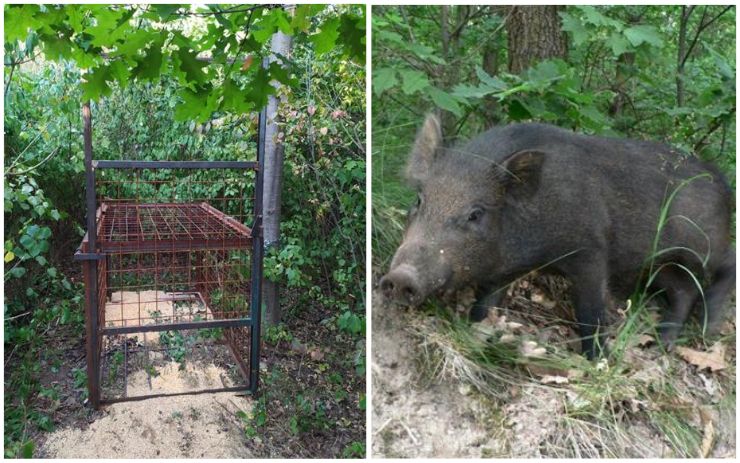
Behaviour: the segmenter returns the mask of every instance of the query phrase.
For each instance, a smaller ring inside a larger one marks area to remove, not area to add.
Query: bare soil
[[[297,295],[286,291],[282,297],[286,309],[284,330],[293,340],[263,341],[260,394],[255,398],[229,393],[206,394],[156,398],[108,405],[97,411],[88,404],[84,382],[79,382],[79,374],[85,371],[85,335],[80,325],[59,325],[45,334],[46,348],[40,352],[39,385],[58,392],[52,396],[36,396],[31,406],[50,416],[54,426],[52,433],[30,427],[31,438],[35,443],[34,457],[57,458],[333,458],[345,456],[360,457],[365,443],[364,371],[357,368],[355,357],[364,354],[364,339],[341,332],[330,321],[337,312],[316,304],[300,304]],[[176,363],[167,353],[155,352],[160,337],[120,336],[107,346],[112,352],[124,345],[148,350],[150,375],[131,359],[126,385],[127,394],[180,391],[231,384],[233,363],[214,346],[189,352],[184,362]],[[120,364],[115,381],[106,383],[109,391],[122,392]],[[104,382],[111,370],[104,365]],[[15,367],[12,358],[6,369]]]
[[[603,442],[607,435],[586,420],[567,420],[581,399],[577,388],[568,384],[550,384],[554,377],[544,375],[520,376],[518,384],[505,386],[493,396],[480,391],[468,381],[442,371],[429,371],[430,366],[424,363],[429,345],[428,338],[443,335],[431,315],[387,305],[379,293],[373,297],[373,350],[371,355],[373,390],[372,427],[372,456],[382,458],[465,458],[498,457],[536,458],[557,456],[658,457],[676,456],[667,437],[654,424],[644,419],[644,409],[652,404],[641,402],[638,396],[619,407],[626,408],[618,417],[620,424],[616,433],[619,442]],[[733,458],[736,452],[734,391],[735,357],[734,346],[730,346],[726,355],[728,368],[717,373],[701,371],[672,354],[665,355],[655,346],[647,346],[628,352],[626,361],[633,365],[628,381],[659,384],[670,380],[675,388],[676,406],[689,407],[690,425],[701,431],[702,446],[706,446],[706,455],[719,458]],[[494,318],[494,322],[518,326],[516,336],[535,340],[540,346],[552,343],[579,348],[571,339],[575,335],[569,323],[549,323],[546,327],[538,322],[538,311],[554,312],[568,320],[568,306],[557,306],[530,281],[515,287],[503,303],[508,307],[516,307],[517,311],[507,311],[508,321]],[[490,319],[472,328],[488,332],[492,329]],[[727,326],[734,331],[734,318]]]

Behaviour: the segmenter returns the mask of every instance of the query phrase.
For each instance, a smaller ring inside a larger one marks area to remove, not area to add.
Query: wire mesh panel
[[[180,168],[181,163],[159,163],[151,168],[140,162],[129,164],[121,160],[115,167],[94,171],[97,210],[95,224],[96,250],[84,239],[81,249],[95,258],[96,293],[88,296],[88,303],[97,309],[94,331],[99,335],[91,348],[95,360],[88,372],[96,376],[100,391],[95,393],[97,401],[108,402],[163,394],[156,385],[161,371],[170,371],[174,361],[182,375],[195,365],[212,365],[221,372],[219,381],[189,379],[193,392],[252,388],[252,293],[252,277],[254,245],[252,230],[246,223],[254,224],[257,217],[253,207],[256,188],[246,186],[255,173],[241,168],[208,169]]]
[[[102,403],[164,395],[223,390],[258,390],[260,311],[250,309],[261,306],[260,298],[263,250],[261,231],[262,171],[264,156],[265,112],[259,114],[256,161],[174,161],[92,160],[92,127],[90,109],[87,103],[83,108],[86,177],[87,233],[74,258],[84,262],[88,375],[88,385],[91,401],[96,408]],[[163,377],[171,374],[169,388],[162,388]]]

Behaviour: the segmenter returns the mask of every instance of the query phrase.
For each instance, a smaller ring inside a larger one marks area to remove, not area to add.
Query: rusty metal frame
[[[87,101],[82,106],[87,218],[87,233],[73,258],[83,263],[83,275],[85,283],[87,379],[90,403],[97,409],[102,404],[146,399],[155,397],[227,391],[242,391],[256,395],[259,386],[261,322],[261,295],[264,249],[262,226],[264,152],[266,124],[265,108],[259,114],[256,162],[228,161],[166,161],[94,160],[92,145],[92,121],[90,105]],[[254,222],[250,229],[204,202],[201,206],[229,226],[240,232],[243,236],[248,233],[248,239],[241,238],[230,240],[195,240],[182,246],[173,240],[151,245],[136,244],[128,246],[98,239],[105,203],[98,209],[96,201],[95,173],[97,169],[242,169],[255,171]],[[99,267],[106,265],[106,255],[122,252],[147,252],[208,249],[220,249],[243,249],[251,245],[250,317],[145,325],[113,327],[103,327],[100,322]],[[227,340],[227,345],[246,380],[246,385],[231,387],[203,389],[182,393],[141,395],[129,397],[103,398],[101,388],[101,350],[103,336],[144,332],[214,328],[249,329],[249,357],[247,366],[239,353],[238,346]]]

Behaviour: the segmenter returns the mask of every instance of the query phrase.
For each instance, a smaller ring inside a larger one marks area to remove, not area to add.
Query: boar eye
[[[484,212],[480,209],[475,209],[469,214],[468,218],[468,222],[475,222],[479,220],[483,213]]]

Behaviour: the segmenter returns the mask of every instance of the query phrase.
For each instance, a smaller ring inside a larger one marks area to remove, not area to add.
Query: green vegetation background
[[[331,314],[326,326],[339,338],[348,338],[349,351],[336,353],[354,377],[346,380],[364,385],[365,88],[364,49],[365,10],[358,6],[299,5],[292,15],[268,5],[213,5],[195,10],[182,5],[122,6],[97,5],[67,6],[5,5],[5,66],[4,241],[5,451],[6,456],[31,456],[34,451],[33,434],[54,429],[60,403],[60,389],[40,382],[42,368],[60,369],[59,363],[49,364],[55,339],[84,337],[83,290],[79,265],[71,257],[82,238],[85,217],[81,101],[93,99],[94,152],[97,159],[178,159],[229,160],[255,159],[256,114],[273,91],[269,80],[279,79],[286,103],[282,109],[285,156],[282,202],[281,246],[266,255],[265,274],[283,288],[285,321],[319,307]],[[259,64],[269,52],[270,38],[277,29],[293,36],[293,54],[288,64],[263,70]],[[315,419],[322,407],[315,390],[291,399],[296,418]],[[266,341],[276,343],[291,337],[285,325],[268,329]],[[84,400],[85,371],[79,368],[73,372],[79,403]],[[346,456],[364,455],[364,438],[359,437],[345,449]],[[364,417],[364,394],[352,398],[360,416]],[[263,413],[247,429],[264,425],[268,417]],[[210,64],[195,59],[204,50],[213,58]],[[203,179],[214,180],[215,172],[199,172]],[[251,55],[251,64],[232,61]],[[290,426],[302,435],[301,420]],[[238,194],[227,189],[223,195]]]

